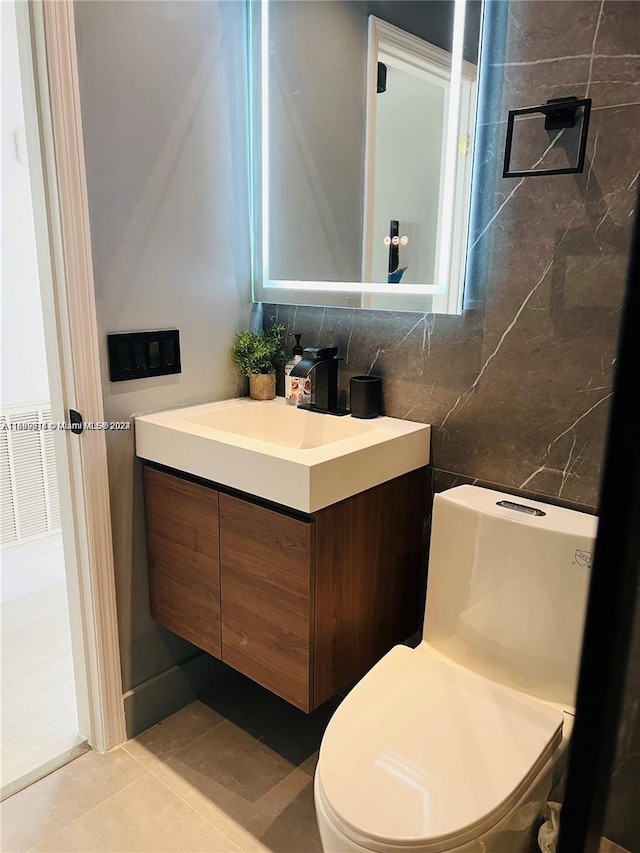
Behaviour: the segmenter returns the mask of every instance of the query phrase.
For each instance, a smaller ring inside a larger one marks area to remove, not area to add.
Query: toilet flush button
[[[517,511],[534,516],[546,516],[545,512],[537,508],[505,500],[501,500],[496,503],[497,506]]]

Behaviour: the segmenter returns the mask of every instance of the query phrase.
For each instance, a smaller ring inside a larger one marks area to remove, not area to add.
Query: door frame
[[[71,0],[15,2],[15,6],[24,107],[51,397],[52,421],[69,424],[71,408],[81,413],[83,421],[104,424],[102,389],[78,75],[73,4]],[[63,537],[80,733],[96,751],[104,752],[126,741],[119,645],[105,430],[85,428],[79,436],[66,429],[54,432],[63,528]]]
[[[452,77],[452,53],[373,15],[368,16],[368,31],[365,130],[364,205],[362,236],[362,257],[361,274],[363,282],[373,282],[373,272],[376,166],[377,94],[377,69],[380,59],[441,87],[444,91],[444,137],[441,151],[439,202],[440,209],[445,189],[445,175],[447,167],[447,135]],[[468,210],[470,203],[471,166],[473,158],[474,123],[477,95],[478,66],[462,58],[461,63],[455,171],[451,244],[444,250],[452,259],[447,293],[433,293],[433,310],[449,313],[461,313],[465,266],[455,259],[464,256],[468,229]],[[436,241],[435,276],[436,280],[442,253],[442,223],[438,222]],[[363,293],[362,308],[370,307],[375,300],[375,295]]]
[[[638,606],[638,586],[640,578],[640,454],[638,450],[635,408],[640,360],[637,345],[637,330],[640,319],[640,293],[636,285],[640,277],[640,194],[639,190],[631,239],[630,254],[618,347],[599,501],[599,518],[585,623],[576,705],[576,712],[569,757],[565,796],[561,812],[558,853],[598,853],[605,826],[607,804],[623,712],[623,701],[633,639],[633,628]]]

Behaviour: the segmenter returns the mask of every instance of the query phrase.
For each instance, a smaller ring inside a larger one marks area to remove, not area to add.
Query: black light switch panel
[[[181,373],[179,330],[150,331],[108,334],[108,351],[110,378],[112,382]]]

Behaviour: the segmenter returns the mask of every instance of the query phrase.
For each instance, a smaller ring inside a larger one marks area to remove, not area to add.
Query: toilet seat
[[[562,743],[563,712],[438,657],[425,642],[415,650],[401,645],[391,650],[354,688],[334,714],[323,737],[316,774],[316,787],[323,805],[334,826],[349,839],[362,846],[379,850],[417,847],[422,851],[444,851],[473,839],[497,823],[516,802]]]

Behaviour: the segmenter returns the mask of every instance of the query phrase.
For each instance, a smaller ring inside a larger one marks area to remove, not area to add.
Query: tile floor
[[[222,690],[193,703],[108,754],[87,753],[0,803],[0,849],[5,853],[28,851],[146,853],[151,851],[229,853],[321,853],[313,801],[313,775],[322,734],[341,697],[307,716],[231,670]],[[604,853],[618,848],[602,847]]]
[[[4,853],[32,850],[124,853],[128,851],[169,851],[181,853],[196,851],[261,853],[321,853],[315,818],[312,783],[318,747],[328,720],[340,701],[339,697],[308,716],[244,678],[231,674],[223,692],[193,703],[109,754],[87,753],[0,804],[1,848]]]
[[[0,640],[2,673],[0,685],[1,740],[0,761],[0,782],[3,792],[17,780],[68,751],[82,741],[78,735],[77,712],[66,589],[66,584],[62,581],[2,602]]]

